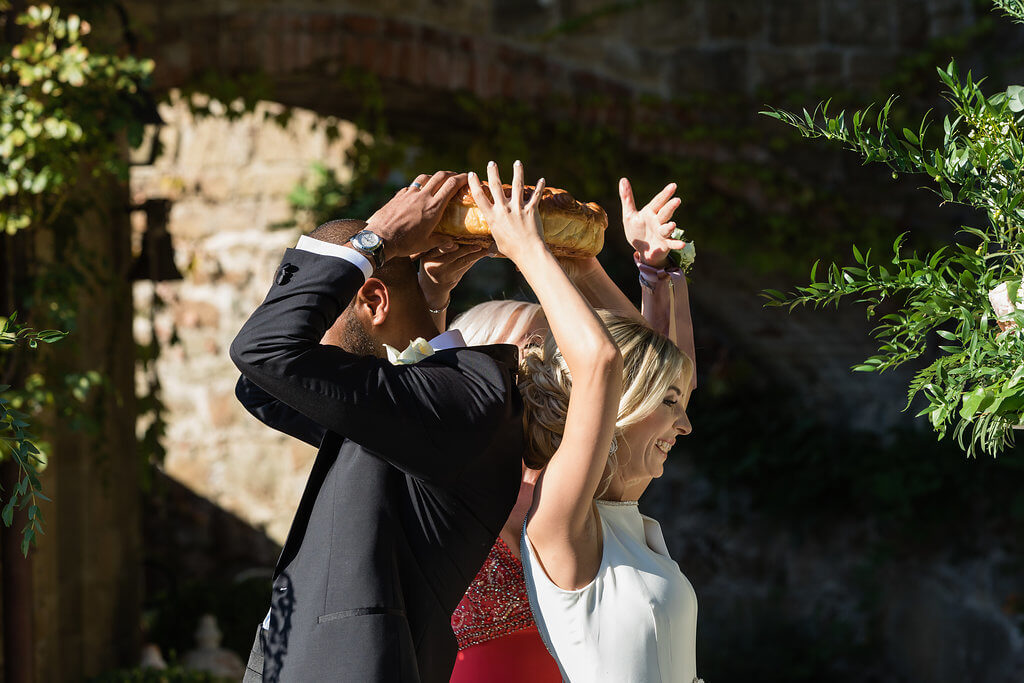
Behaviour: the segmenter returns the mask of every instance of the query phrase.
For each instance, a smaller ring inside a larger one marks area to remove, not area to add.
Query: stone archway
[[[372,79],[374,106],[392,129],[421,131],[438,145],[463,143],[458,129],[480,124],[450,102],[462,93],[485,101],[496,97],[535,108],[551,121],[569,121],[580,127],[599,124],[618,135],[626,148],[640,159],[648,153],[744,162],[759,155],[757,150],[732,149],[726,143],[688,140],[672,133],[701,119],[685,93],[731,93],[749,105],[735,108],[741,118],[761,107],[757,94],[765,88],[823,85],[839,88],[872,85],[906,53],[976,21],[971,5],[960,0],[931,0],[913,5],[860,2],[838,4],[812,0],[789,3],[721,3],[710,0],[620,6],[597,2],[480,3],[463,0],[440,4],[345,2],[288,5],[252,0],[226,8],[180,1],[168,3],[130,2],[126,7],[148,36],[139,48],[158,59],[155,86],[161,90],[199,81],[212,72],[227,80],[255,75],[275,101],[351,120],[365,113],[367,92],[350,75]],[[847,398],[843,405],[863,404],[857,397],[878,392],[848,375],[849,365],[872,348],[846,332],[857,321],[808,317],[795,324],[781,323],[774,312],[765,313],[754,295],[758,284],[738,285],[744,274],[731,272],[726,258],[703,278],[718,278],[708,289],[712,297],[695,290],[693,300],[781,379]],[[753,188],[731,198],[769,212],[776,209]],[[813,339],[822,354],[793,354],[786,349],[804,348]],[[875,415],[864,415],[861,424],[882,426]],[[765,334],[748,335],[751,324]]]

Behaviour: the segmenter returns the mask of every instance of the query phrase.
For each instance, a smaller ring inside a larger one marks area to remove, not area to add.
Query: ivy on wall
[[[90,271],[100,273],[104,267],[78,245],[75,216],[90,207],[89,186],[105,187],[104,178],[127,178],[126,144],[138,144],[143,134],[144,85],[153,68],[152,61],[95,49],[86,42],[92,26],[78,15],[47,4],[31,5],[17,13],[6,0],[0,0],[0,28],[9,41],[0,43],[0,238],[4,262],[0,272],[0,310],[5,332],[30,340],[31,344],[0,343],[3,366],[0,370],[1,398],[8,419],[0,423],[0,436],[16,450],[0,457],[14,457],[21,474],[14,491],[3,491],[3,523],[10,525],[14,509],[28,505],[29,524],[23,534],[25,553],[41,528],[37,499],[41,497],[38,475],[46,445],[27,436],[28,421],[49,408],[83,428],[96,423],[84,406],[92,389],[108,384],[97,371],[82,367],[68,373],[41,373],[25,354],[37,341],[52,342],[65,333],[52,330],[26,337],[15,325],[13,310],[20,309],[34,327],[53,327],[73,332],[77,320],[76,295]],[[42,232],[55,252],[52,267],[43,266],[32,257]]]
[[[84,41],[92,26],[73,13],[63,17],[59,8],[44,5],[28,7],[24,15],[3,17],[23,27],[23,36],[17,44],[7,47],[0,62],[0,157],[3,161],[3,182],[0,188],[0,232],[14,233],[29,227],[40,228],[54,223],[83,171],[97,176],[109,172],[124,178],[128,170],[121,151],[125,140],[136,145],[141,141],[143,129],[137,97],[141,84],[153,70],[153,61],[91,52]],[[7,13],[11,10],[0,3],[0,10]]]

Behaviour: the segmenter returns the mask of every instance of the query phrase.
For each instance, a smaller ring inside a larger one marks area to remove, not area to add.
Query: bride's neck
[[[621,479],[618,475],[614,475],[611,480],[608,487],[604,493],[598,497],[598,500],[613,501],[636,501],[640,498],[653,479],[647,478],[626,482]]]

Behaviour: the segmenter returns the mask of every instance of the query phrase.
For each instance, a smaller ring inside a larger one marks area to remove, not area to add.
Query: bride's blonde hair
[[[663,400],[668,389],[684,375],[683,380],[688,386],[693,372],[692,362],[672,341],[640,322],[604,311],[597,312],[623,357],[623,389],[619,404],[615,426],[616,436],[624,428],[636,423],[651,414]],[[542,347],[528,350],[521,363],[519,387],[524,401],[524,423],[528,445],[524,461],[529,468],[538,469],[545,466],[559,446],[563,433],[572,384],[570,372],[552,336],[548,334]],[[616,465],[613,453],[609,458],[609,470],[604,478],[607,482]]]
[[[538,315],[542,315],[541,307],[537,304],[518,300],[496,300],[478,304],[456,317],[449,325],[449,329],[458,329],[469,346],[484,345],[500,343],[514,343],[528,332]]]

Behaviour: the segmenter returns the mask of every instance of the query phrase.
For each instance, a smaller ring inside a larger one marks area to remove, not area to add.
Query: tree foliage
[[[130,141],[141,139],[143,127],[138,115],[140,85],[153,69],[153,61],[92,52],[83,40],[92,31],[89,23],[73,13],[63,17],[60,8],[42,5],[28,7],[26,12],[12,19],[24,29],[20,43],[8,46],[0,60],[0,161],[3,171],[0,186],[0,232],[13,233],[21,229],[48,224],[55,218],[80,174],[85,168],[96,174],[110,171],[123,175],[127,168],[119,147],[125,143],[120,133],[127,132]]]
[[[827,101],[799,114],[773,109],[763,113],[796,128],[804,137],[831,139],[862,155],[864,161],[887,165],[895,178],[902,174],[927,174],[943,204],[960,204],[977,210],[984,218],[977,226],[965,225],[947,245],[929,254],[906,253],[903,234],[893,243],[892,254],[880,257],[852,246],[854,265],[813,266],[809,284],[787,294],[773,290],[764,292],[771,305],[837,305],[850,299],[867,305],[867,316],[878,323],[871,334],[879,341],[878,353],[853,368],[858,371],[880,372],[923,357],[935,358],[915,375],[909,387],[907,407],[920,395],[928,402],[918,415],[927,417],[941,438],[951,426],[961,446],[972,456],[979,450],[994,455],[1013,444],[1013,426],[1024,423],[1024,288],[1024,185],[1020,176],[1024,165],[1024,87],[1014,85],[988,96],[970,72],[962,77],[954,60],[937,71],[952,111],[942,118],[940,134],[927,113],[915,128],[894,126],[890,114],[895,95],[874,114],[871,106],[848,117],[845,111],[832,115]],[[989,294],[1003,284],[1012,310],[997,316]],[[1001,0],[996,4],[1019,21],[1024,21],[1024,4],[1018,0]]]
[[[49,5],[30,5],[22,13],[15,12],[7,0],[0,0],[0,26],[10,42],[0,42],[0,236],[9,248],[27,230],[64,230],[60,241],[62,253],[74,252],[75,221],[68,217],[83,208],[68,200],[87,195],[91,182],[108,177],[127,178],[126,145],[140,141],[143,130],[141,113],[145,111],[144,85],[153,67],[152,61],[117,54],[86,43],[91,25],[79,16]],[[96,371],[75,372],[56,379],[51,390],[39,372],[24,377],[21,355],[41,342],[52,343],[66,334],[55,330],[36,332],[16,324],[12,309],[20,307],[34,325],[74,328],[76,290],[82,283],[75,265],[62,259],[53,273],[29,263],[5,264],[0,273],[5,318],[0,339],[0,367],[3,371],[0,389],[0,460],[12,457],[21,472],[15,490],[3,492],[2,522],[10,526],[15,509],[27,505],[29,523],[22,536],[25,553],[42,527],[38,501],[43,499],[37,473],[45,457],[28,429],[30,414],[55,403],[63,414],[70,409],[59,400],[66,393],[70,403],[81,405],[90,386],[104,382]]]

